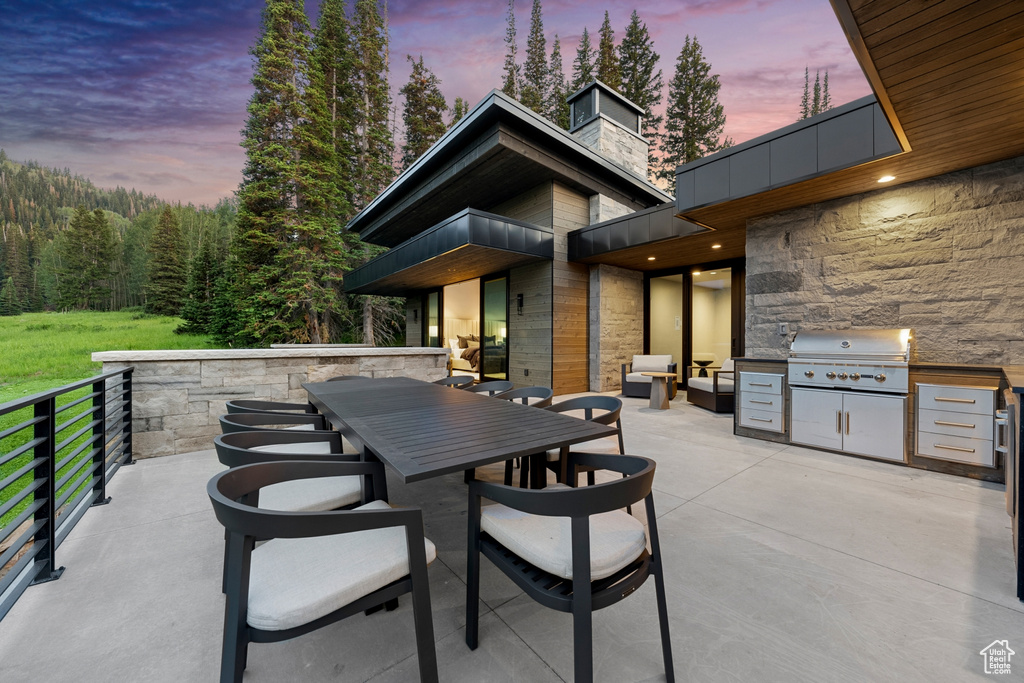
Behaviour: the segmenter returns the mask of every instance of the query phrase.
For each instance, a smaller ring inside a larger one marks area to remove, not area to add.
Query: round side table
[[[652,378],[652,383],[650,397],[650,409],[666,410],[670,408],[669,397],[668,382],[670,379],[674,381],[676,377],[676,373],[664,372],[641,372],[640,374],[644,376],[648,376]]]

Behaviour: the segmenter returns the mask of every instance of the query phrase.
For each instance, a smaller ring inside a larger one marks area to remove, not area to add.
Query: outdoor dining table
[[[368,459],[378,459],[393,471],[404,484],[452,473],[466,472],[469,479],[475,468],[519,457],[525,457],[615,434],[614,428],[559,413],[405,377],[392,377],[360,381],[305,383],[310,403]],[[543,482],[545,458],[529,458],[536,482]]]

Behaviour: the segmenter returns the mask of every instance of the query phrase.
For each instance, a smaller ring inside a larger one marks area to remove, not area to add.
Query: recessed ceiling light
[[[653,261],[657,259],[655,258],[657,257],[651,256],[646,260],[651,261]]]
[[[712,271],[708,274],[712,275],[716,275],[717,273],[716,271]]]
[[[717,249],[721,248],[722,245],[720,244],[714,244],[710,247],[713,249]]]
[[[701,273],[701,271],[697,270],[699,271],[694,271],[693,270],[692,275],[700,275]]]
[[[890,182],[893,180],[895,180],[895,176],[889,175],[884,175],[878,179],[879,184],[880,183],[885,183]]]

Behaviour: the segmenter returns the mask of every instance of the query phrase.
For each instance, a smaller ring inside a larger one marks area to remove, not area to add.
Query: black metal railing
[[[109,502],[105,486],[121,465],[132,464],[132,379],[133,367],[105,373],[22,399],[0,404],[0,620],[4,617],[29,585],[57,579],[64,570],[56,563],[56,550],[89,507]]]

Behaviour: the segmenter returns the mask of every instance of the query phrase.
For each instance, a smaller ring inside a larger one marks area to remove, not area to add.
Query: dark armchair
[[[712,370],[712,377],[689,377],[687,381],[687,401],[711,411],[722,413],[730,413],[734,411],[734,369],[733,362],[731,358],[724,361],[720,370]]]

